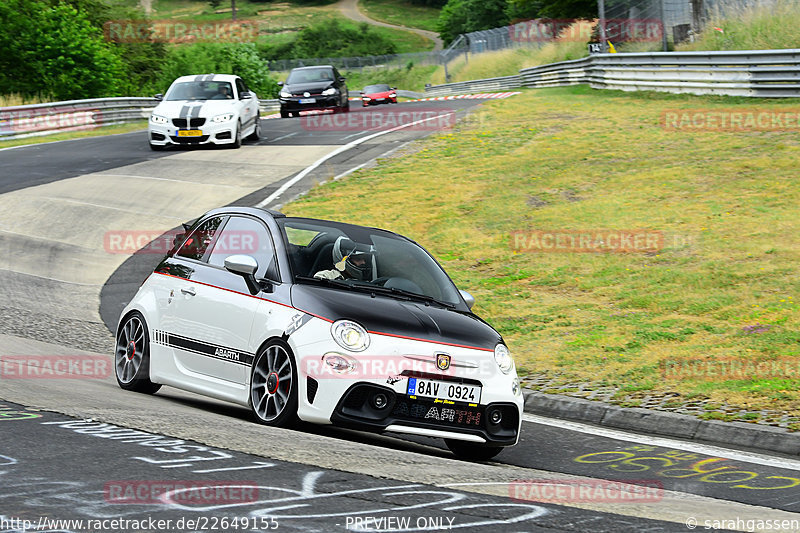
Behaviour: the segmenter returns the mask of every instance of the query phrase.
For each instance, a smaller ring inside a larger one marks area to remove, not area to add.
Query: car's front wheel
[[[249,399],[252,412],[258,421],[267,425],[281,427],[288,427],[294,424],[297,420],[298,395],[297,390],[297,372],[291,350],[287,344],[280,340],[273,340],[262,349],[256,357],[252,370]]]
[[[151,150],[156,151],[162,151],[165,147],[165,145],[158,145],[150,143],[149,142],[149,146]]]
[[[115,373],[119,386],[125,390],[150,394],[155,393],[162,386],[151,382],[149,377],[150,355],[149,335],[144,317],[138,312],[133,312],[123,321],[117,333],[115,356]]]
[[[253,131],[247,138],[247,139],[252,141],[256,141],[260,140],[261,134],[261,120],[259,116],[257,116],[255,122],[255,127]]]
[[[240,148],[242,144],[242,130],[240,121],[236,127],[234,134],[234,142],[230,146],[231,148],[236,149]]]
[[[290,112],[283,108],[280,109],[280,114],[281,118],[289,118],[290,116]]]
[[[503,447],[493,447],[452,439],[445,439],[445,443],[454,455],[460,459],[471,461],[485,461],[494,457],[502,451]]]

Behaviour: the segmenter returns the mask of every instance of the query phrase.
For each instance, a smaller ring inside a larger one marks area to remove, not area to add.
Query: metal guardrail
[[[676,93],[707,94],[756,97],[800,97],[800,49],[782,50],[626,53],[593,55],[585,58],[534,67],[521,70],[519,76],[514,76],[433,86],[426,89],[426,96],[439,96],[491,90],[504,90],[521,87],[550,87],[588,83],[592,88],[626,90],[649,90]],[[490,89],[497,80],[509,80],[507,84]],[[517,85],[511,86],[515,77],[519,80]]]
[[[47,135],[61,132],[85,130],[104,126],[127,123],[148,119],[152,110],[159,102],[153,98],[126,98],[122,97],[77,100],[18,106],[0,108],[0,139],[5,140]],[[279,108],[278,100],[274,99],[258,100],[261,112],[272,112]]]
[[[509,76],[446,84],[433,86],[426,88],[425,93],[425,97],[445,96],[457,94],[480,92],[502,91],[506,91],[518,88],[522,86],[522,79],[519,75]]]

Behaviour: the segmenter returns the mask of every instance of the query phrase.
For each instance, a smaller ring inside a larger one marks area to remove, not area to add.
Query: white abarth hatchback
[[[230,207],[213,210],[185,226],[187,230],[143,284],[121,314],[116,334],[115,370],[121,388],[151,394],[165,384],[249,407],[257,421],[268,425],[287,426],[298,420],[379,432],[393,432],[443,438],[455,455],[472,460],[488,459],[519,440],[523,402],[514,362],[499,333],[470,311],[475,299],[458,289],[431,255],[415,242],[386,230],[313,219],[287,217],[280,213],[256,208]]]
[[[150,149],[160,150],[169,145],[223,144],[239,149],[243,138],[258,140],[260,136],[259,100],[256,94],[250,90],[239,76],[219,74],[182,76],[173,82],[166,94],[154,96],[160,102],[153,110],[149,120],[148,131]]]

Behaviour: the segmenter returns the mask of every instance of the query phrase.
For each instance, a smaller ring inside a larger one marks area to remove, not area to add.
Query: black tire
[[[156,151],[162,151],[165,147],[165,145],[157,145],[150,143],[149,142],[149,146],[151,150]]]
[[[115,374],[118,384],[122,389],[147,394],[152,394],[159,390],[161,386],[150,381],[149,371],[150,361],[148,328],[144,318],[138,311],[134,311],[125,317],[118,329],[116,337],[116,346],[114,362]]]
[[[291,112],[291,116],[294,117],[298,117],[300,116],[300,112],[298,111],[296,112]]]
[[[233,149],[238,149],[241,147],[242,143],[241,123],[238,121],[234,135],[234,142],[228,146]]]
[[[349,99],[347,99],[343,108],[342,107],[342,112],[347,113],[350,111],[350,103]]]
[[[254,141],[259,141],[261,137],[261,120],[259,115],[256,118],[254,131],[249,135],[248,134],[247,140]]]
[[[494,457],[502,451],[503,447],[491,447],[474,443],[450,439],[445,439],[445,443],[454,455],[460,459],[468,461],[486,461]]]
[[[289,118],[290,114],[288,111],[283,108],[280,109],[280,114],[281,118]]]
[[[298,421],[297,415],[298,399],[298,382],[296,364],[290,348],[284,341],[276,339],[269,342],[256,356],[251,373],[249,403],[253,415],[258,422],[266,425],[285,428],[294,426]]]

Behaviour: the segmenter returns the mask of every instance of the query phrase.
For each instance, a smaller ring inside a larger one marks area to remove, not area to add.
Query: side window
[[[236,79],[236,86],[238,95],[240,99],[243,92],[247,90],[242,80],[240,79]]]
[[[222,222],[225,217],[213,217],[200,225],[185,242],[176,255],[179,257],[202,261],[209,247],[212,243]]]
[[[252,256],[257,262],[259,267],[255,276],[278,280],[278,275],[274,248],[268,231],[264,225],[258,221],[248,217],[232,216],[216,240],[209,259],[209,264],[224,267],[224,261],[228,256],[242,254]]]

